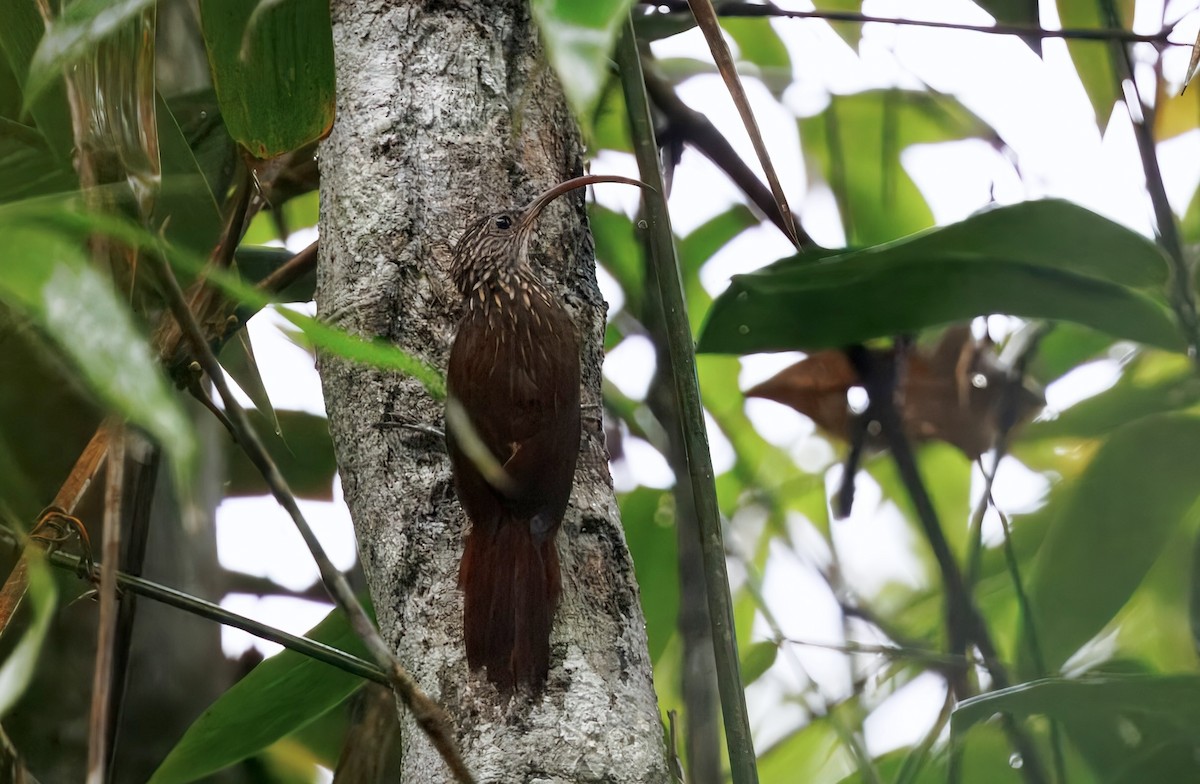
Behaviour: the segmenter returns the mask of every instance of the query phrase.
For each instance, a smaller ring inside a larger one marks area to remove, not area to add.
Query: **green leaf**
[[[181,784],[199,779],[247,758],[313,721],[340,703],[365,683],[361,678],[288,649],[261,663],[214,702],[189,728],[150,779],[151,784]],[[307,634],[309,638],[360,657],[367,654],[342,612],[334,610]]]
[[[1193,674],[1156,676],[1134,674],[1097,676],[1080,679],[1044,679],[981,695],[962,702],[951,717],[952,742],[960,743],[968,730],[1000,712],[1020,717],[1039,715],[1057,720],[1091,764],[1100,782],[1195,781],[1200,771],[1194,752],[1194,737],[1200,722],[1200,677]]]
[[[200,7],[204,38],[223,119],[230,135],[255,157],[263,160],[289,152],[326,136],[334,121],[334,67],[329,3],[318,0],[263,0],[256,4],[239,0],[202,0]]]
[[[56,19],[43,36],[30,63],[25,89],[25,103],[27,107],[54,81],[61,79],[64,68],[73,65],[91,53],[99,43],[154,6],[154,0],[77,0],[67,6],[61,16]]]
[[[0,118],[0,170],[5,174],[0,180],[0,203],[6,203],[22,199],[71,189],[77,186],[77,178],[59,166],[39,131],[12,121]]]
[[[998,24],[1012,24],[1036,27],[1040,25],[1040,16],[1038,0],[976,0],[976,4],[993,16]],[[1021,39],[1036,53],[1041,57],[1042,51],[1041,38],[1034,36],[1022,36]]]
[[[1200,472],[1200,418],[1183,413],[1143,418],[1114,432],[1070,490],[1071,495],[1054,519],[1027,579],[1027,590],[1043,661],[1048,671],[1057,670],[1077,649],[1098,633],[1128,601],[1200,495],[1195,479]],[[1020,650],[1024,673],[1036,670],[1030,655],[1030,640],[1026,636]]]
[[[1188,408],[1200,401],[1200,381],[1191,362],[1184,355],[1144,352],[1133,359],[1123,371],[1120,379],[1113,388],[1074,405],[1054,418],[1031,423],[1022,431],[1022,440],[1102,437],[1115,429],[1140,417]]]
[[[64,84],[61,80],[54,81],[37,97],[31,100],[23,94],[28,88],[28,78],[31,61],[45,32],[45,26],[35,0],[0,0],[0,17],[4,22],[0,27],[0,44],[13,76],[22,93],[16,102],[18,106],[28,106],[28,112],[48,142],[48,150],[65,174],[74,175],[70,153],[74,146],[72,125]],[[15,112],[9,119],[19,119]]]
[[[798,121],[805,155],[834,192],[850,246],[868,245],[888,241],[933,225],[933,216],[920,192],[900,163],[900,154],[911,145],[994,135],[990,127],[952,98],[927,92],[890,89],[869,91],[846,96],[833,96],[824,113]]]
[[[740,666],[743,686],[748,686],[758,680],[775,662],[778,652],[778,647],[773,641],[760,641],[750,645],[743,653]]]
[[[787,258],[752,274],[737,276],[714,304],[700,338],[700,351],[726,353],[830,348],[991,314],[1004,314],[1073,322],[1121,337],[1177,351],[1184,345],[1178,330],[1162,303],[1128,286],[1147,287],[1165,279],[1165,260],[1156,247],[1139,235],[1079,207],[1058,201],[1024,203],[975,215],[965,221],[877,247],[839,253],[820,251]]]
[[[154,207],[154,224],[162,227],[168,240],[173,244],[182,246],[197,254],[207,255],[218,244],[223,223],[214,194],[187,139],[166,102],[159,96],[156,101],[156,115],[160,152],[162,186]]]
[[[663,653],[676,629],[679,611],[679,582],[677,536],[673,518],[674,506],[669,492],[645,487],[640,487],[620,498],[621,517],[630,553],[633,558],[645,618],[650,660],[655,663]]]
[[[830,27],[852,47],[856,50],[862,35],[862,23],[856,22],[843,22],[829,21]],[[826,11],[861,13],[862,7],[862,0],[813,0],[813,5],[817,10]]]
[[[54,614],[57,598],[57,592],[47,564],[39,554],[35,551],[27,561],[29,582],[26,599],[32,608],[30,620],[21,637],[0,666],[0,717],[5,716],[22,696],[31,681],[40,658],[43,644]]]
[[[277,425],[272,422],[271,414],[251,413],[251,422],[294,493],[300,497],[315,500],[332,501],[332,489],[336,466],[327,418],[303,412],[286,410],[273,412]],[[243,450],[231,440],[226,439],[224,448],[229,479],[224,490],[226,497],[270,494],[270,490]]]
[[[744,75],[757,75],[777,98],[782,96],[783,92],[792,82],[792,66],[788,50],[767,17],[757,18],[745,18],[727,17],[721,20],[721,26],[737,44],[739,60],[751,63],[758,68],[758,74],[748,73]]]
[[[176,477],[184,487],[194,464],[196,446],[191,425],[151,353],[149,345],[133,323],[128,308],[122,304],[110,284],[88,265],[82,246],[73,239],[43,224],[25,221],[16,212],[0,215],[0,228],[8,255],[0,280],[0,296],[34,321],[78,367],[87,386],[107,405],[150,433],[174,460]]]
[[[1099,129],[1103,133],[1106,128],[1116,102],[1121,98],[1120,85],[1113,59],[1116,49],[1109,42],[1073,40],[1067,42],[1068,51],[1080,80],[1092,104]],[[1107,28],[1111,26],[1101,4],[1109,0],[1056,0],[1061,25],[1065,28]]]
[[[608,77],[610,57],[618,32],[632,5],[632,0],[590,0],[584,3],[573,0],[532,0],[532,10],[551,62],[558,75],[575,116],[582,119],[591,117]]]
[[[758,765],[759,774],[762,782],[795,782],[836,781],[854,771],[854,764],[832,720],[828,718],[819,718],[791,733],[775,744],[761,753]]]

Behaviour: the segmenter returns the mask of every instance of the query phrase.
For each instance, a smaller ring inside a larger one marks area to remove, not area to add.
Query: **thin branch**
[[[117,592],[116,573],[120,550],[120,539],[124,477],[125,436],[123,426],[115,421],[109,428],[110,432],[104,505],[102,548],[103,565],[100,570],[99,591],[99,603],[100,607],[89,724],[87,784],[103,784],[107,781],[108,751],[110,736],[108,724],[111,717],[111,701],[113,694],[113,665],[117,620]]]
[[[315,270],[318,253],[318,241],[314,241],[289,259],[258,282],[257,287],[262,291],[269,293],[279,293],[306,274]]]
[[[1155,107],[1150,106],[1141,96],[1134,74],[1128,46],[1114,44],[1113,59],[1118,81],[1117,87],[1125,92],[1125,104],[1131,120],[1155,219],[1158,242],[1167,255],[1171,272],[1169,299],[1184,332],[1191,358],[1200,365],[1200,321],[1192,288],[1192,278],[1186,261],[1176,219],[1167,196],[1153,132]],[[1110,19],[1117,19],[1117,13],[1111,0],[1107,0],[1103,6]]]
[[[1121,28],[1068,28],[1056,30],[1043,28],[1037,25],[1005,24],[982,25],[874,16],[855,12],[827,10],[804,11],[780,9],[772,5],[741,2],[725,2],[717,5],[718,15],[725,17],[764,17],[810,19],[861,24],[874,23],[966,31],[987,34],[1053,39],[1111,41],[1177,46],[1190,46],[1192,42],[1177,42],[1168,40],[1169,34],[1175,30],[1173,25],[1153,34],[1140,34]],[[687,0],[668,0],[650,3],[650,7],[668,10],[669,14],[680,14],[689,11]],[[667,14],[655,12],[643,18],[651,19]]]
[[[116,571],[116,582],[120,589],[218,623],[238,629],[349,673],[388,686],[388,679],[384,672],[370,663],[334,647],[286,632],[230,611],[216,604],[149,580]],[[82,579],[90,575],[92,566],[79,557],[63,552],[54,552],[46,556],[48,562],[56,568],[74,574]],[[0,526],[0,540],[11,546],[21,547],[22,541],[14,532]]]
[[[464,784],[475,781],[462,759],[453,736],[449,717],[444,710],[426,695],[394,657],[354,594],[344,576],[332,563],[304,517],[288,485],[256,433],[245,411],[232,392],[221,366],[189,309],[183,293],[164,255],[160,255],[157,260],[167,302],[190,342],[197,358],[222,398],[227,413],[238,434],[238,443],[261,474],[278,502],[289,514],[313,556],[325,585],[335,603],[349,617],[352,627],[362,640],[375,661],[389,676],[389,682],[457,779]]]
[[[668,125],[665,134],[674,134],[694,147],[725,173],[742,191],[754,207],[764,215],[786,236],[796,235],[804,248],[817,245],[802,227],[794,214],[790,214],[790,222],[780,211],[768,187],[761,181],[708,118],[683,102],[669,84],[650,67],[644,73],[647,92],[657,108],[667,117]]]
[[[913,450],[903,430],[894,402],[894,367],[881,367],[866,348],[860,345],[847,348],[847,354],[863,382],[869,397],[869,414],[877,420],[941,572],[947,604],[948,635],[952,653],[964,652],[973,641],[996,688],[1004,688],[1009,682],[1007,671],[998,659],[996,649],[985,622],[974,605],[959,567],[942,530],[934,505],[921,477]],[[1020,726],[1007,713],[1002,721],[1009,738],[1024,761],[1020,772],[1030,784],[1040,784],[1046,780],[1036,747]],[[960,682],[951,686],[956,692],[966,687]]]
[[[687,0],[691,11],[707,41],[715,63],[741,118],[766,177],[779,211],[783,216],[786,235],[799,251],[801,245],[799,238],[791,228],[794,222],[790,208],[741,81],[728,45],[722,34],[718,18],[711,0]]]

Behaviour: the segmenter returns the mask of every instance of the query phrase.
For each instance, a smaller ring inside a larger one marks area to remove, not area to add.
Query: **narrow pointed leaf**
[[[150,779],[151,784],[182,784],[203,778],[253,755],[315,720],[344,701],[364,683],[361,678],[286,649],[261,663],[220,697],[194,722]],[[342,613],[335,610],[308,633],[307,637],[361,657],[365,650]]]

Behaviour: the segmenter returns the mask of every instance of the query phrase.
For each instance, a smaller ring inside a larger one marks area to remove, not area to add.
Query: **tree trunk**
[[[443,407],[414,380],[328,355],[321,357],[322,379],[339,466],[382,633],[403,664],[452,715],[467,763],[480,782],[664,782],[668,777],[637,589],[611,486],[601,424],[600,389],[604,303],[598,293],[582,195],[564,196],[542,216],[531,254],[536,269],[567,303],[583,337],[583,441],[571,504],[558,539],[564,590],[552,636],[551,673],[543,696],[505,699],[465,662],[457,572],[467,522],[455,497],[442,437]],[[365,338],[381,337],[443,370],[460,305],[447,277],[451,245],[473,216],[521,204],[549,185],[581,173],[580,142],[559,85],[543,58],[526,2],[398,2],[338,0],[333,5],[338,94],[337,124],[321,149],[321,253],[317,297],[321,317]],[[445,768],[411,719],[403,717],[403,782],[446,781]]]

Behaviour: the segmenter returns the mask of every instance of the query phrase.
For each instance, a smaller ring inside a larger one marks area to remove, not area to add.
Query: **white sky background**
[[[969,32],[867,24],[857,55],[824,21],[771,20],[791,53],[796,82],[779,104],[757,81],[747,80],[747,90],[793,208],[817,242],[835,247],[844,241],[830,194],[823,187],[810,192],[800,156],[796,117],[821,111],[830,92],[841,94],[882,87],[927,85],[952,95],[994,127],[1016,153],[1023,177],[1018,177],[1011,163],[982,142],[969,141],[909,148],[901,158],[940,223],[958,221],[994,199],[1004,203],[1051,196],[1067,198],[1149,236],[1152,218],[1130,120],[1119,105],[1102,137],[1062,40],[1045,39],[1041,60],[1017,39]],[[311,584],[318,574],[285,512],[269,499],[233,499],[218,509],[218,547],[224,566],[268,577],[295,590]],[[818,538],[798,519],[793,525],[799,552],[774,547],[764,577],[764,594],[788,638],[820,642],[843,642],[837,603],[813,567],[829,558]],[[918,570],[895,555],[912,549],[908,529],[868,480],[862,478],[852,518],[834,525],[835,542],[846,574],[866,592],[889,580],[916,581]],[[782,652],[776,665],[747,692],[760,751],[804,720],[800,709],[784,704],[785,695],[815,681],[823,698],[832,702],[848,694],[852,677],[843,654],[795,644]],[[264,381],[277,408],[323,412],[319,382],[310,356],[281,335],[276,314],[264,312],[249,323]],[[866,723],[866,740],[873,755],[917,740],[934,719],[944,693],[942,684],[933,677],[918,680],[889,698]],[[689,149],[676,173],[669,207],[676,232],[683,235],[740,200],[736,190],[704,157]],[[787,448],[806,471],[828,466],[834,454],[803,416],[768,401],[748,401],[747,414],[769,441]],[[745,232],[716,255],[702,271],[702,283],[715,296],[731,277],[791,253],[788,242],[770,225]],[[700,76],[681,85],[680,97],[710,118],[747,162],[759,169],[752,148],[719,76]],[[1160,159],[1171,204],[1182,214],[1200,179],[1200,132],[1194,131],[1160,146]],[[862,9],[868,15],[986,24],[992,19],[967,0],[867,0]],[[305,631],[326,614],[323,606],[294,599],[230,596],[224,606],[296,633]],[[304,510],[339,567],[348,569],[355,556],[348,514],[337,485],[333,503],[305,502]],[[653,369],[653,355],[645,341],[629,340],[610,352],[604,374],[629,395],[643,395]],[[625,444],[627,463],[613,467],[619,489],[630,489],[635,481],[664,488],[672,482],[666,462],[648,445],[632,439]],[[1051,407],[1060,409],[1115,382],[1117,365],[1101,362],[1046,390]],[[1009,459],[1002,468],[998,492],[1002,505],[1025,509],[1038,504],[1046,482]],[[657,56],[710,59],[702,35],[696,29],[653,45]],[[743,389],[796,360],[795,354],[751,357],[743,361]],[[1168,20],[1186,14],[1171,40],[1194,41],[1200,18],[1194,2],[1170,2]],[[594,164],[592,172],[637,175],[631,156],[605,152]],[[1138,0],[1137,32],[1157,33],[1163,2]],[[622,188],[598,188],[596,198],[606,206],[632,213],[637,196]],[[222,639],[227,653],[235,656],[252,644],[270,654],[276,647],[227,628]],[[1165,74],[1177,88],[1186,69],[1189,49],[1175,46],[1165,53]],[[714,462],[719,473],[732,463],[727,440],[713,430]],[[1059,27],[1053,3],[1041,0],[1043,27]],[[288,244],[298,250],[314,238],[311,230],[293,235]],[[781,7],[809,10],[807,2],[778,2]],[[754,631],[759,640],[770,632],[760,619]],[[610,281],[606,299],[618,306]]]

